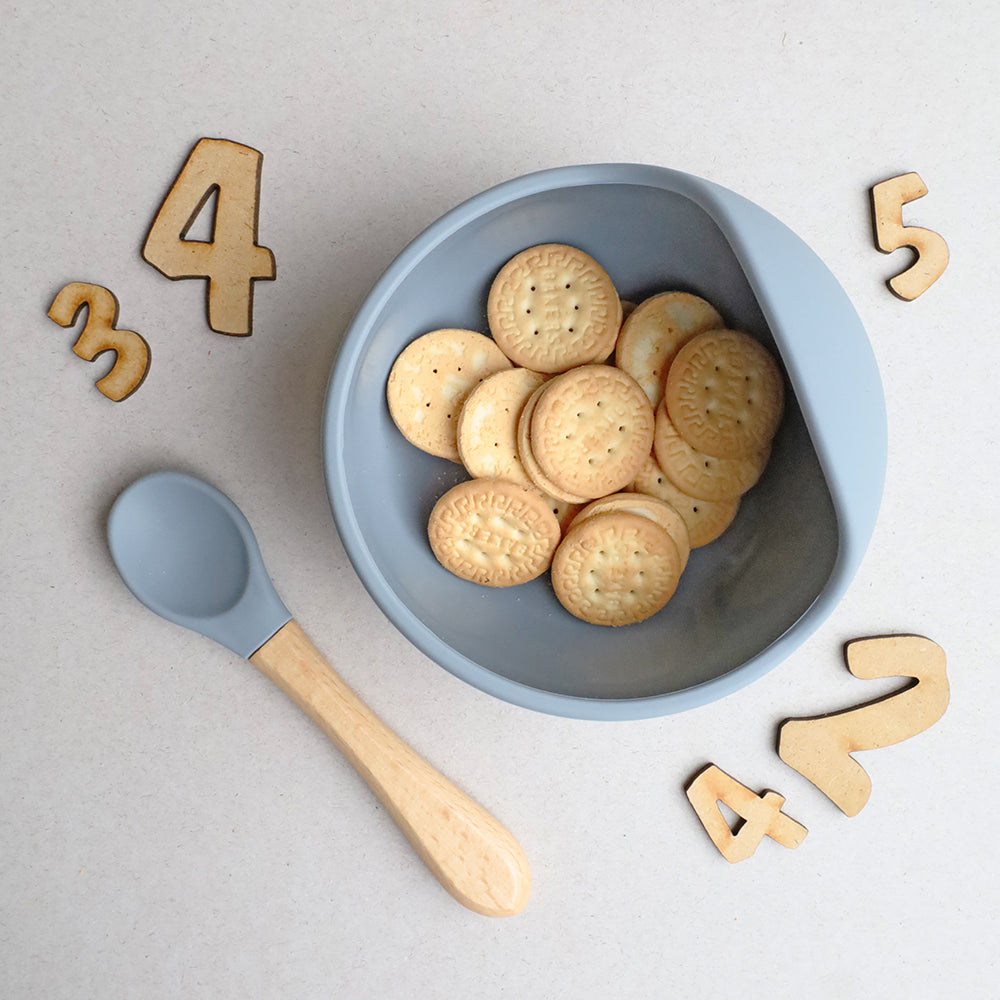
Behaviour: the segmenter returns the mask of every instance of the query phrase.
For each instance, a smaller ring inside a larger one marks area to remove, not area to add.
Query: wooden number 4
[[[933,641],[920,636],[900,635],[855,640],[846,646],[847,668],[860,680],[905,676],[916,680],[894,694],[857,707],[821,717],[785,720],[779,728],[778,753],[783,761],[811,781],[848,816],[854,816],[864,807],[870,795],[871,782],[865,770],[849,755],[853,752],[886,747],[902,741],[927,729],[943,715],[949,700],[949,684],[946,676],[944,651]]]
[[[170,279],[208,278],[207,306],[209,327],[216,332],[238,336],[252,334],[253,281],[258,279],[271,280],[276,276],[273,252],[257,243],[262,154],[255,149],[227,140],[203,138],[196,144],[161,205],[142,249],[143,258]],[[187,233],[214,193],[216,197],[212,237],[209,242],[187,239]]]
[[[747,859],[754,853],[765,835],[788,848],[797,848],[807,834],[806,828],[780,810],[786,799],[774,791],[766,791],[760,796],[711,763],[699,773],[687,788],[686,793],[702,824],[720,852],[731,864]],[[741,817],[743,821],[735,833],[718,807],[721,801]]]

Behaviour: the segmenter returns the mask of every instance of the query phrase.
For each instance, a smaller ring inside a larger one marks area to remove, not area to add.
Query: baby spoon
[[[531,880],[528,862],[517,841],[497,820],[435,770],[377,718],[325,661],[281,602],[268,575],[251,528],[243,514],[226,495],[196,478],[173,472],[160,472],[138,479],[115,500],[108,518],[107,531],[112,557],[126,585],[139,600],[162,617],[214,639],[251,662],[292,698],[340,749],[383,804],[440,883],[464,906],[490,917],[518,914],[528,900]]]

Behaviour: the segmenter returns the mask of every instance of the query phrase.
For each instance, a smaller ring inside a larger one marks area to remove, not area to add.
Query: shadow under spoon
[[[141,602],[161,616],[219,642],[251,662],[284,691],[317,723],[365,780],[442,885],[464,906],[491,917],[518,914],[528,900],[531,882],[529,864],[517,841],[494,817],[434,769],[374,715],[330,666],[291,616],[273,587],[248,520],[227,496],[201,480],[175,472],[158,472],[135,481],[114,501],[106,529],[112,557],[126,585]]]

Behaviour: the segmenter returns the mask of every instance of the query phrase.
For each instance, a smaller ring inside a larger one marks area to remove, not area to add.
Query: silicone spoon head
[[[106,526],[112,558],[126,585],[141,602],[161,616],[219,642],[247,659],[292,618],[271,583],[250,524],[236,505],[224,493],[196,478],[175,472],[161,472],[145,476],[127,487],[113,503]]]

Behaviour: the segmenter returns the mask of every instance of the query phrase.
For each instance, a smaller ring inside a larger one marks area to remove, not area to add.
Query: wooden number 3
[[[271,280],[276,276],[273,252],[257,244],[260,181],[262,154],[255,149],[227,140],[203,138],[196,144],[159,209],[142,249],[143,258],[170,279],[208,278],[207,307],[209,328],[223,334],[246,336],[252,333],[253,282],[257,279]],[[212,238],[209,242],[187,239],[187,233],[214,193],[216,199]]]
[[[811,781],[848,816],[854,816],[864,807],[870,795],[871,782],[865,770],[849,755],[853,752],[886,747],[910,738],[931,726],[943,715],[949,700],[949,684],[946,676],[944,651],[933,641],[920,636],[901,635],[854,640],[846,646],[847,667],[860,680],[901,676],[912,677],[916,681],[894,694],[857,707],[821,717],[785,720],[779,728],[778,753],[782,760]]]
[[[911,172],[878,183],[871,190],[876,245],[886,254],[907,246],[917,251],[917,259],[909,268],[890,279],[887,283],[891,291],[904,300],[913,300],[929,288],[943,273],[949,261],[949,252],[945,240],[936,232],[920,227],[903,225],[902,206],[927,194],[928,190],[917,173]]]
[[[115,362],[109,373],[95,383],[97,387],[105,396],[117,402],[130,395],[143,383],[149,367],[150,351],[145,339],[133,331],[117,329],[116,325],[119,309],[118,299],[106,288],[91,283],[73,282],[62,288],[49,308],[48,316],[62,327],[70,327],[74,325],[81,310],[87,306],[87,320],[83,330],[73,346],[74,353],[85,360],[92,361],[100,354],[111,349],[116,352]]]

